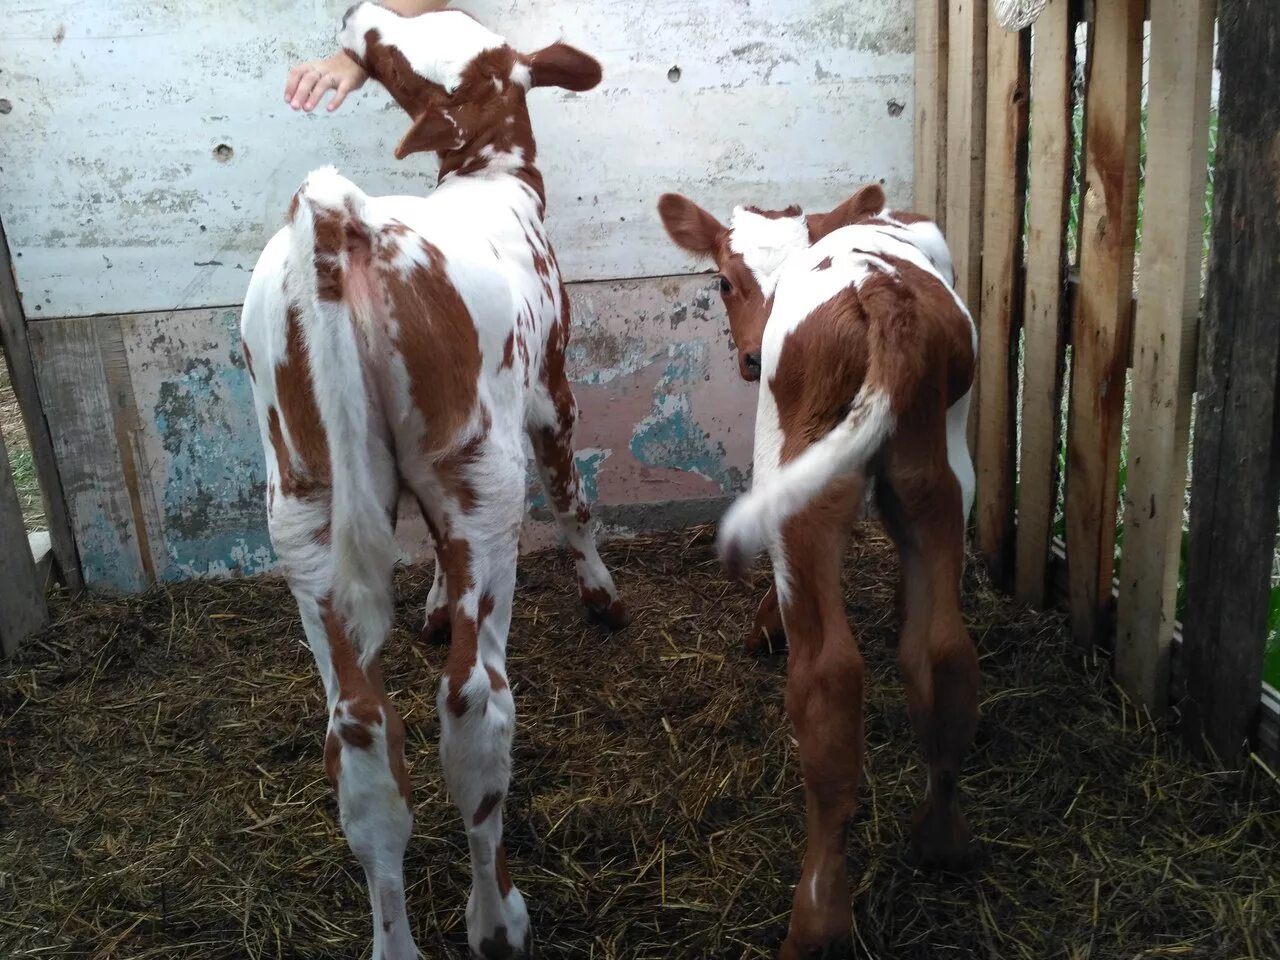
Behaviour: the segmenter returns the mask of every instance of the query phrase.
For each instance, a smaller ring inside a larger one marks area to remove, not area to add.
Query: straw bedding
[[[368,954],[369,920],[362,875],[345,848],[322,769],[323,701],[291,598],[280,579],[187,582],[136,597],[61,599],[51,628],[0,670],[0,957],[349,958]],[[869,529],[849,552],[847,603],[867,656],[867,768],[849,848],[857,955],[881,958],[1280,957],[1280,785],[1261,762],[1232,773],[1192,764],[1113,691],[1101,664],[1074,653],[1057,618],[1020,611],[970,576],[966,616],[983,658],[982,723],[964,782],[971,823],[984,845],[983,863],[964,877],[922,874],[908,862],[904,827],[925,783],[894,668],[892,594],[896,565],[890,546]],[[511,872],[530,904],[540,957],[768,957],[783,935],[803,837],[803,798],[790,731],[781,712],[785,660],[750,660],[740,648],[756,600],[724,583],[706,530],[614,544],[605,553],[635,614],[630,630],[608,637],[583,624],[568,558],[560,552],[522,559],[509,666],[519,712],[514,783],[506,814]],[[399,575],[400,614],[383,662],[407,726],[417,820],[406,866],[414,931],[427,958],[461,955],[468,870],[460,819],[444,793],[437,758],[434,689],[446,652],[416,642],[431,571],[413,568]]]

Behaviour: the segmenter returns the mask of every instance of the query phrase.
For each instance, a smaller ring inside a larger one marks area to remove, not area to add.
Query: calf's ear
[[[881,186],[873,183],[862,187],[846,200],[827,213],[810,215],[807,219],[811,242],[815,242],[835,230],[855,223],[878,214],[884,209],[886,202],[885,194]]]
[[[675,244],[690,253],[700,256],[712,256],[721,237],[727,230],[717,219],[681,194],[668,193],[661,196],[658,203],[659,215],[667,232]]]

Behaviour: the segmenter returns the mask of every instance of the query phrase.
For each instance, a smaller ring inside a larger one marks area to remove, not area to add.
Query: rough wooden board
[[[89,318],[31,325],[30,329],[36,370],[53,439],[86,585],[123,590],[143,589],[149,582],[142,564],[131,501],[116,441],[116,426],[99,337],[100,321]]]
[[[1080,282],[1072,331],[1072,360],[1065,512],[1073,636],[1082,647],[1092,647],[1110,628],[1119,459],[1132,293],[1137,197],[1143,19],[1143,0],[1118,0],[1098,5],[1092,29],[1093,39],[1086,94],[1085,174],[1081,221]]]
[[[161,580],[261,572],[274,566],[263,504],[265,483],[258,426],[239,344],[237,308],[217,308],[36,324],[44,349],[57,353],[60,363],[47,369],[50,377],[69,377],[68,365],[90,329],[99,365],[91,374],[76,373],[77,380],[96,383],[101,405],[81,403],[77,415],[93,419],[98,429],[66,433],[60,453],[78,476],[87,469],[106,477],[99,495],[109,499],[113,522],[135,535],[112,544],[93,539],[93,527],[77,528],[91,584],[129,590],[146,581],[148,568]],[[744,487],[751,458],[756,389],[738,377],[725,318],[705,276],[569,285],[575,324],[566,359],[581,411],[575,444],[588,495],[601,505],[598,515],[608,536],[665,528],[676,504],[691,505],[701,523],[714,517],[707,511]],[[521,543],[527,550],[554,544],[557,536],[540,489],[531,471],[529,493],[532,510]],[[419,559],[429,555],[427,533],[415,509],[405,509],[397,530],[405,557]],[[134,583],[110,579],[117,553],[128,553],[123,567],[134,571]],[[144,541],[148,561],[139,560],[138,538]]]
[[[1036,54],[1032,66],[1030,110],[1028,211],[1024,318],[1023,369],[1015,591],[1018,600],[1040,608],[1045,606],[1050,539],[1056,496],[1060,404],[1063,378],[1067,249],[1066,245],[1072,142],[1070,77],[1075,63],[1069,0],[1050,0],[1032,30]]]
[[[257,254],[283,217],[291,195],[308,170],[331,161],[369,193],[421,193],[435,181],[435,160],[419,156],[398,164],[390,154],[409,121],[374,84],[333,113],[294,114],[282,99],[289,64],[329,53],[345,4],[118,0],[105,4],[50,0],[7,9],[0,54],[11,112],[0,117],[0,215],[7,220],[29,318],[162,310],[240,303]],[[526,51],[563,38],[602,59],[604,83],[589,93],[533,90],[530,105],[548,192],[549,230],[570,280],[685,274],[694,264],[667,239],[653,207],[661,192],[679,189],[722,216],[740,202],[828,209],[862,183],[881,179],[897,205],[910,201],[912,172],[913,0],[823,0],[745,5],[728,0],[692,5],[680,0],[635,4],[560,2],[524,5],[478,0],[463,6]]]
[[[1027,81],[1029,34],[994,29],[987,34],[987,89],[981,318],[979,329],[977,485],[976,544],[996,585],[1007,588],[1013,571],[1017,356],[1021,308],[1020,275],[1026,173]]]
[[[914,211],[932,217],[945,230],[946,139],[948,50],[947,0],[915,0],[915,114]]]
[[[23,311],[17,289],[4,226],[0,220],[0,340],[8,367],[11,383],[20,406],[42,496],[45,517],[50,533],[55,557],[61,579],[70,589],[78,589],[83,583],[61,477],[58,471],[48,424],[42,408]]]
[[[1168,0],[1154,7],[1151,25],[1146,188],[1139,288],[1133,338],[1133,366],[1120,597],[1118,602],[1115,666],[1118,681],[1156,717],[1165,711],[1169,690],[1169,662],[1174,625],[1186,478],[1187,449],[1198,321],[1215,3],[1210,0]]]
[[[1194,750],[1210,747],[1228,762],[1237,760],[1245,740],[1257,731],[1270,578],[1280,485],[1280,269],[1280,139],[1280,8],[1271,0],[1222,0],[1219,10],[1222,85],[1214,179],[1214,226],[1206,308],[1200,337],[1184,653],[1187,659],[1188,700],[1183,709],[1183,735]]]
[[[4,441],[0,436],[0,545],[0,617],[0,654],[12,657],[26,638],[49,621],[43,588],[31,553],[21,546],[27,541],[20,502],[13,481],[10,463]]]

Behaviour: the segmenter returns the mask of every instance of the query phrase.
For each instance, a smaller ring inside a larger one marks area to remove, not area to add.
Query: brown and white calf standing
[[[841,576],[843,556],[866,481],[873,478],[878,508],[900,554],[902,618],[899,657],[911,717],[928,766],[928,793],[914,817],[913,843],[923,861],[958,867],[968,859],[972,840],[959,806],[957,779],[977,722],[978,659],[959,610],[965,521],[971,503],[973,474],[963,432],[975,366],[976,332],[969,313],[953,290],[950,256],[936,226],[883,210],[883,193],[875,186],[857,194],[830,215],[806,219],[797,207],[777,212],[740,207],[728,229],[683,197],[665,196],[660,207],[666,227],[681,247],[715,257],[740,352],[751,353],[753,329],[741,324],[759,321],[759,395],[752,489],[735,503],[721,523],[719,550],[728,570],[741,575],[759,551],[767,548],[773,563],[778,607],[789,646],[785,706],[796,731],[807,802],[807,845],[783,957],[822,956],[849,943],[851,915],[844,849],[863,762],[863,661],[845,614]]]
[[[599,82],[597,61],[562,43],[525,56],[464,13],[444,10],[408,20],[369,2],[347,12],[340,42],[414,119],[395,156],[434,150],[440,157],[439,183],[427,196],[370,197],[328,167],[312,173],[295,196],[286,223],[262,252],[246,297],[241,329],[267,461],[269,526],[326,690],[329,718],[324,754],[348,843],[366,872],[372,904],[375,960],[406,960],[417,956],[406,912],[402,862],[413,819],[402,724],[384,689],[378,659],[392,616],[393,527],[401,489],[416,497],[434,539],[438,561],[424,631],[450,627],[452,645],[438,694],[444,779],[465,823],[474,880],[465,916],[472,953],[489,958],[524,956],[530,942],[526,909],[508,874],[502,840],[502,810],[510,779],[514,705],[504,668],[520,531],[525,508],[525,436],[529,438],[551,503],[576,561],[582,597],[592,618],[620,626],[626,615],[589,532],[590,517],[571,447],[577,408],[564,370],[570,308],[543,222],[545,197],[526,105],[527,91],[543,85],[585,92]]]
[[[954,283],[952,258],[939,227],[924,216],[887,208],[883,189],[874,184],[865,186],[830,212],[804,215],[798,205],[781,210],[764,210],[752,206],[736,208],[729,228],[682,195],[666,194],[659,200],[659,213],[669,234],[678,245],[695,254],[713,259],[718,267],[717,284],[730,324],[740,375],[749,382],[760,380],[760,352],[778,268],[788,255],[842,227],[860,223],[876,227],[903,238],[921,250],[950,286]],[[974,468],[963,429],[968,416],[969,396],[968,391],[948,409],[948,458],[961,486],[966,519],[972,507],[975,484]],[[762,600],[744,644],[751,653],[771,652],[785,648],[785,634],[778,609],[776,588],[771,586]],[[904,600],[899,592],[898,605],[900,611]]]

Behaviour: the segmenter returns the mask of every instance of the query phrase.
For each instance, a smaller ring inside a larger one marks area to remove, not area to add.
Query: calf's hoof
[[[785,653],[787,649],[787,639],[784,631],[769,631],[759,627],[757,630],[748,636],[744,643],[745,650],[750,656],[765,657]]]
[[[920,867],[951,872],[963,872],[974,866],[978,856],[978,849],[963,815],[956,804],[940,805],[927,801],[917,809],[913,818],[912,841],[913,858]]]
[[[420,641],[428,645],[439,646],[449,645],[451,638],[451,619],[447,607],[432,611],[428,616],[420,633]]]
[[[595,625],[601,626],[610,631],[619,631],[630,624],[630,615],[625,606],[620,599],[607,600],[602,603],[593,602],[590,598],[583,597],[588,621]]]
[[[530,960],[533,954],[531,943],[531,932],[527,930],[522,943],[511,943],[507,936],[507,927],[498,926],[491,937],[485,938],[480,941],[478,950],[474,949],[469,950],[472,960]]]
[[[804,941],[790,934],[780,947],[777,960],[845,960],[853,956],[851,936],[847,935],[817,943]]]

